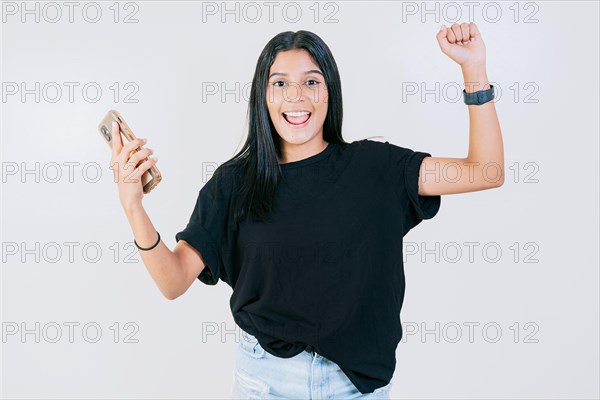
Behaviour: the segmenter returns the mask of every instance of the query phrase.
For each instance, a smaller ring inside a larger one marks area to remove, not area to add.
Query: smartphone
[[[132,131],[118,111],[114,110],[109,110],[99,125],[98,128],[101,135],[110,148],[112,149],[112,122],[116,121],[120,127],[121,138],[123,146],[136,138]],[[142,175],[143,194],[146,194],[153,190],[162,179],[162,175],[156,166],[153,166]],[[140,151],[142,147],[138,147],[134,151]],[[148,156],[144,160],[148,160]]]

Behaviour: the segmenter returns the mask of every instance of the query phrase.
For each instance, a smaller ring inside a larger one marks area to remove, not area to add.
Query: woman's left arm
[[[419,177],[419,195],[437,195],[463,193],[499,187],[504,183],[504,155],[501,131],[493,100],[481,105],[468,105],[469,119],[469,143],[468,154],[466,158],[425,157],[422,162]],[[485,45],[475,24],[471,23],[453,24],[449,30],[444,25],[436,36],[442,52],[460,65],[462,70],[466,93],[489,89],[489,83],[486,70]]]

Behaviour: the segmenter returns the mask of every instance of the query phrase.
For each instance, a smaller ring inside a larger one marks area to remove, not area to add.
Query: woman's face
[[[266,97],[267,105],[270,117],[282,141],[281,145],[286,149],[290,145],[301,145],[309,142],[322,144],[323,140],[323,127],[328,107],[327,87],[321,70],[313,61],[309,53],[304,48],[278,52],[270,69]]]

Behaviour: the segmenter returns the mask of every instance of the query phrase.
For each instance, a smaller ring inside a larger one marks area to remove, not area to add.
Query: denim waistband
[[[308,344],[305,350],[307,352],[311,353],[315,352],[315,348],[313,346],[309,345]]]

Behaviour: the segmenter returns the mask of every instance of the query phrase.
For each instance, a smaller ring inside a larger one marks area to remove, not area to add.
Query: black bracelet
[[[144,248],[140,247],[134,239],[134,243],[137,247],[139,250],[146,251],[151,250],[157,246],[161,239],[160,236],[159,232],[157,230],[158,237],[157,242],[152,246],[148,248]]]

